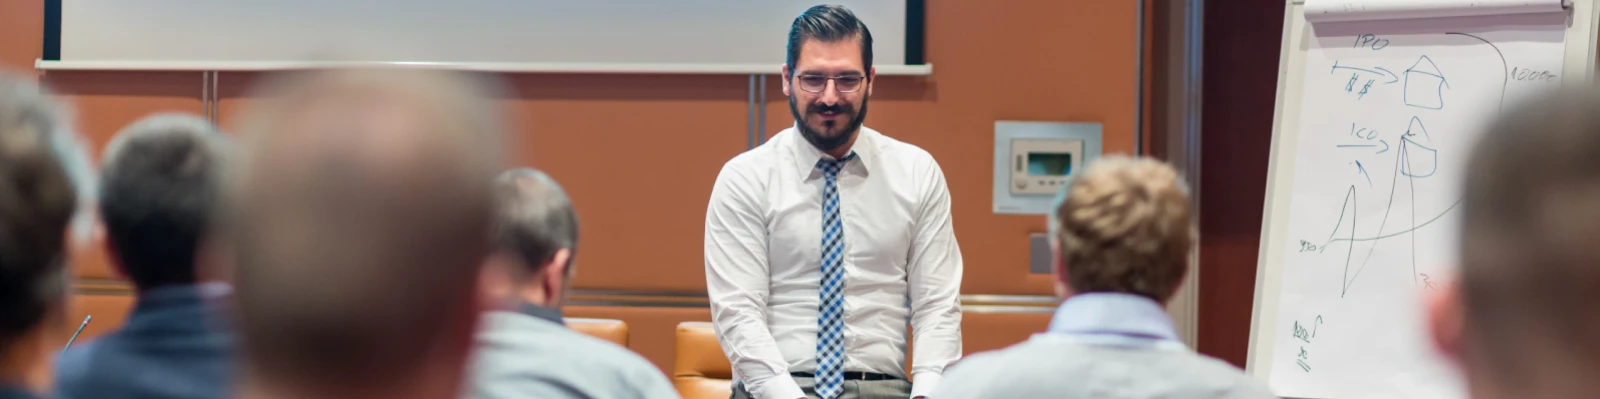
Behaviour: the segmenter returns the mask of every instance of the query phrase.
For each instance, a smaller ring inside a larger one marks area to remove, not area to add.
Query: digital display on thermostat
[[[1028,174],[1032,176],[1062,176],[1070,173],[1072,164],[1072,153],[1040,153],[1032,152],[1027,154]]]

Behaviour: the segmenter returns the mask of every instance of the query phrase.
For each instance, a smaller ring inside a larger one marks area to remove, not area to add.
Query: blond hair
[[[1172,295],[1187,271],[1189,252],[1197,240],[1187,191],[1174,168],[1153,159],[1112,156],[1093,163],[1070,182],[1052,217],[1052,227],[1067,285],[1076,293],[1113,292],[1136,294],[1163,302]]]

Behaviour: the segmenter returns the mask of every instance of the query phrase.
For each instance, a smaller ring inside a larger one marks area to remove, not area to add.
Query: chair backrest
[[[732,377],[731,366],[721,348],[712,324],[707,322],[683,322],[678,325],[676,333],[676,360],[673,376],[673,382],[682,399],[723,399],[731,396],[732,386]]]
[[[610,319],[576,318],[563,318],[569,328],[587,335],[612,342],[624,347],[628,347],[629,339],[629,329],[627,323],[620,320]]]

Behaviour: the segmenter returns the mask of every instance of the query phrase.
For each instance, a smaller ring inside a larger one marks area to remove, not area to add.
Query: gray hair
[[[211,226],[209,220],[219,194],[220,174],[231,142],[208,121],[197,116],[178,113],[162,113],[146,117],[121,130],[107,146],[102,170],[100,211],[112,246],[129,277],[142,289],[171,284],[193,283],[196,277],[195,258],[201,241]]]
[[[6,109],[6,115],[0,115],[0,126],[15,126],[24,124],[44,135],[48,147],[66,173],[77,196],[77,209],[71,225],[75,245],[85,245],[91,240],[94,223],[93,211],[97,196],[96,181],[96,171],[87,146],[73,124],[73,113],[71,108],[56,99],[53,92],[27,78],[0,71],[0,109]]]
[[[504,172],[495,179],[495,196],[497,211],[497,222],[496,235],[501,250],[515,253],[528,268],[527,273],[538,273],[562,249],[569,250],[568,266],[575,259],[578,245],[579,227],[578,218],[569,198],[561,186],[544,172],[527,168],[519,168]],[[574,268],[569,266],[565,271],[569,277]]]
[[[69,225],[82,208],[80,200],[86,197],[92,198],[92,173],[87,165],[87,158],[67,122],[64,110],[48,92],[28,79],[0,73],[0,346],[35,328],[53,311],[59,311],[66,289],[65,247]]]

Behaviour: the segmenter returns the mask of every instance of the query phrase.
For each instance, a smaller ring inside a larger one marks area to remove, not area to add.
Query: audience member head
[[[221,166],[225,159],[229,139],[220,133],[207,121],[196,116],[180,114],[157,114],[142,119],[125,128],[114,137],[105,150],[100,183],[100,214],[107,233],[107,245],[117,266],[141,291],[165,286],[194,284],[197,279],[197,255],[211,225],[210,217],[219,194]]]
[[[1050,217],[1058,290],[1065,295],[1104,292],[1134,294],[1165,303],[1178,288],[1187,272],[1190,252],[1196,240],[1187,191],[1175,170],[1163,163],[1152,159],[1111,156],[1099,160],[1073,176]]]
[[[243,355],[247,359],[244,391],[253,397],[390,397],[439,398],[457,396],[478,312],[477,276],[491,245],[493,213],[492,178],[504,168],[502,119],[485,83],[463,73],[413,69],[303,71],[286,75],[265,86],[265,101],[245,123],[246,151],[225,186],[224,221],[234,258]]]
[[[89,174],[71,163],[87,159],[65,120],[65,113],[48,92],[24,78],[0,73],[0,384],[24,383],[37,390],[44,384],[36,370],[49,369],[48,360],[57,348],[53,345],[64,328],[64,308],[66,289],[66,251],[69,226],[78,208],[78,199],[91,194],[77,190]]]
[[[1459,281],[1434,294],[1429,310],[1435,340],[1442,351],[1461,365],[1474,398],[1520,398],[1593,397],[1600,388],[1600,327],[1600,236],[1600,97],[1589,93],[1564,93],[1539,99],[1503,116],[1487,130],[1467,159],[1461,217]]]
[[[495,298],[502,302],[525,302],[548,307],[558,307],[564,302],[575,269],[573,265],[578,245],[578,219],[570,200],[560,185],[545,173],[532,169],[520,168],[504,172],[494,180],[494,194],[497,217],[496,223],[497,265],[489,270],[491,275],[502,276],[503,284],[497,284]]]

